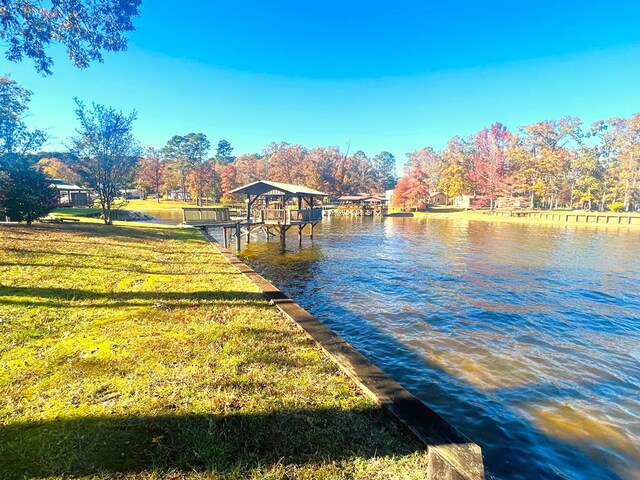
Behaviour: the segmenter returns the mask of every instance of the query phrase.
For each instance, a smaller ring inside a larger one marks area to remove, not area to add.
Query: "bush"
[[[51,180],[39,171],[31,167],[25,162],[20,161],[0,171],[0,211],[14,221],[26,221],[29,225],[38,218],[45,216],[57,207],[59,198],[57,190],[51,184]]]
[[[608,207],[610,211],[614,212],[618,212],[622,211],[624,206],[622,202],[612,202]]]

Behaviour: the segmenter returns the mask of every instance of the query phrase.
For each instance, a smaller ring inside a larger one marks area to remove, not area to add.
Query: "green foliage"
[[[126,115],[112,108],[93,103],[91,109],[87,109],[83,103],[76,99],[77,107],[76,114],[80,124],[78,135],[72,139],[72,152],[77,158],[74,169],[88,185],[97,192],[103,214],[105,224],[112,224],[111,212],[114,207],[114,201],[119,195],[119,189],[127,187],[133,180],[138,159],[141,151],[132,133],[132,125],[136,117],[136,112]]]
[[[216,164],[221,165],[226,165],[233,162],[236,158],[231,155],[234,149],[228,141],[223,139],[219,141],[217,146],[215,160]]]
[[[612,202],[612,203],[608,205],[609,210],[613,212],[619,212],[623,210],[624,208],[624,204],[621,202]]]
[[[39,130],[29,131],[23,120],[28,110],[31,92],[20,86],[7,76],[0,76],[0,215],[7,216],[15,221],[25,221],[29,224],[39,217],[47,214],[57,205],[58,194],[50,185],[50,180],[41,172],[34,168],[35,158],[28,154],[44,145],[47,136]]]
[[[23,157],[29,152],[39,149],[46,141],[46,134],[39,130],[29,131],[23,120],[27,112],[31,95],[30,91],[20,86],[7,76],[0,76],[0,158],[7,162],[11,162],[16,158]]]
[[[46,54],[46,48],[52,43],[60,43],[66,47],[68,55],[76,67],[85,68],[94,60],[102,61],[101,51],[124,51],[127,47],[126,33],[135,30],[131,19],[138,15],[141,0],[59,0],[52,2],[44,2],[29,0],[5,0],[0,3],[0,37],[6,47],[5,54],[7,59],[14,62],[22,61],[25,57],[33,60],[37,71],[43,74],[51,74],[52,58]]]
[[[24,221],[30,224],[38,218],[46,215],[57,206],[59,198],[57,190],[51,186],[51,181],[42,173],[24,161],[14,161],[9,166],[0,164],[0,216],[7,216],[13,221]]]
[[[374,157],[372,161],[374,170],[383,190],[386,190],[394,188],[397,182],[397,178],[395,168],[395,157],[390,153],[385,150]]]

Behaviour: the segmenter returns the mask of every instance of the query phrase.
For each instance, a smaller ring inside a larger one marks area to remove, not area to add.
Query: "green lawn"
[[[155,198],[150,197],[145,200],[128,200],[125,209],[130,210],[144,212],[148,210],[171,209],[180,209],[183,207],[196,207],[195,202],[188,202],[172,200],[163,200],[162,198],[158,204]],[[214,207],[219,206],[226,206],[223,204],[210,202],[209,204],[204,206]]]
[[[261,297],[254,285],[224,261],[218,251],[194,230],[135,226],[107,226],[84,223],[0,227],[0,479],[80,476],[150,478],[426,478],[427,459],[423,448],[370,401],[298,330]]]
[[[97,208],[83,207],[60,207],[55,209],[52,213],[56,216],[61,217],[84,217],[100,215],[102,213],[101,209]]]

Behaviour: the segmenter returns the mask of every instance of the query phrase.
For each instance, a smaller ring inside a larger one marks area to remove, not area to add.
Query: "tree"
[[[29,225],[38,218],[46,215],[57,206],[59,198],[57,190],[52,186],[51,181],[47,176],[24,159],[20,159],[9,164],[0,164],[0,212],[4,211],[4,215],[15,221],[25,221]]]
[[[236,168],[234,164],[230,163],[221,168],[220,175],[221,190],[222,194],[221,201],[227,203],[229,203],[233,201],[230,191],[237,187],[236,178],[237,173]]]
[[[295,183],[301,179],[301,169],[308,153],[306,149],[299,145],[286,145],[273,153],[268,160],[268,179],[274,181],[289,183]]]
[[[369,193],[379,193],[382,188],[377,179],[374,170],[372,162],[363,151],[359,150],[347,158],[344,167],[344,177],[342,180],[343,189],[342,194],[351,194],[360,192]]]
[[[304,160],[299,166],[297,179],[303,184],[312,188],[329,193],[334,196],[340,195],[343,191],[343,183],[344,177],[339,173],[343,171],[344,156],[340,151],[338,147],[315,147],[306,153]]]
[[[583,148],[580,153],[573,160],[571,166],[571,174],[573,178],[571,197],[571,202],[572,206],[575,199],[583,209],[586,205],[588,210],[592,210],[594,204],[601,195],[601,190],[603,186],[601,179],[601,170],[596,156],[591,149]]]
[[[39,160],[37,164],[44,174],[53,179],[60,179],[70,184],[76,184],[81,181],[80,177],[61,159],[55,156],[44,157]]]
[[[395,186],[397,181],[395,167],[395,157],[390,153],[385,150],[374,157],[372,161],[374,170],[379,183],[383,190],[393,189]]]
[[[407,154],[409,158],[403,169],[404,174],[398,182],[397,188],[394,192],[395,204],[404,207],[408,206],[417,209],[422,209],[426,207],[429,199],[429,169],[431,165],[438,161],[438,155],[432,148],[425,148],[418,151]]]
[[[444,164],[439,176],[437,188],[441,190],[451,199],[463,194],[469,194],[473,192],[473,183],[469,177],[469,173],[473,165],[473,153],[472,148],[473,142],[464,140],[456,136],[449,141],[445,150],[442,155]]]
[[[640,113],[637,113],[629,118],[614,118],[608,121],[613,134],[613,143],[619,166],[619,188],[623,196],[622,201],[624,210],[629,211],[631,202],[638,196],[640,184]]]
[[[24,122],[24,118],[29,107],[30,98],[32,94],[29,90],[20,86],[8,76],[0,76],[0,157],[4,158],[7,162],[24,156],[28,152],[37,150],[45,143],[47,138],[44,132],[37,130],[30,131]]]
[[[76,131],[78,135],[72,139],[72,151],[77,157],[75,168],[76,172],[85,180],[87,184],[97,192],[102,211],[105,224],[112,224],[112,209],[120,188],[126,187],[133,179],[138,158],[141,152],[139,147],[132,133],[132,126],[136,116],[135,112],[126,115],[112,108],[93,103],[91,109],[87,109],[81,101],[75,99],[77,107],[75,111],[80,125]]]
[[[55,207],[58,198],[57,191],[52,187],[49,179],[34,166],[36,159],[26,155],[41,147],[46,140],[46,135],[39,130],[29,131],[24,122],[31,95],[30,91],[20,86],[7,76],[0,76],[0,210],[4,211],[5,215],[16,221],[25,221],[29,224],[38,217],[45,215]]]
[[[489,129],[484,129],[477,133],[475,139],[475,152],[473,160],[473,165],[471,170],[469,176],[474,183],[481,194],[488,198],[489,202],[490,208],[494,208],[496,196],[504,179],[506,171],[505,158],[511,136],[505,126],[496,121]]]
[[[187,179],[191,176],[190,185],[203,185],[204,179],[194,179],[191,175],[195,168],[204,162],[210,147],[210,143],[207,138],[203,133],[190,133],[184,136],[174,135],[168,142],[161,153],[170,160],[174,169],[179,176],[183,199],[186,199]],[[198,205],[200,205],[202,192],[194,192],[197,196],[196,200]],[[195,175],[204,175],[204,170],[200,169]]]
[[[160,152],[154,148],[149,148],[146,152],[144,158],[142,158],[139,165],[139,169],[137,177],[137,182],[140,187],[144,189],[149,189],[155,193],[157,202],[160,203],[160,190],[164,183],[165,179],[165,166],[161,159]]]
[[[236,173],[235,178],[236,185],[241,185],[250,183],[259,180],[269,179],[268,172],[267,174],[269,157],[263,157],[257,154],[245,154],[238,157],[233,164]]]
[[[123,52],[127,47],[126,33],[135,30],[132,19],[139,14],[140,0],[56,0],[46,7],[40,0],[1,0],[0,5],[0,39],[6,45],[5,56],[10,61],[17,62],[22,61],[25,57],[33,60],[37,71],[45,75],[52,74],[53,59],[46,53],[46,48],[52,43],[59,43],[66,46],[69,57],[77,68],[87,68],[92,60],[102,62],[102,51]]]
[[[219,141],[217,146],[215,160],[217,164],[223,166],[233,162],[236,158],[231,155],[233,148],[228,141],[223,139]]]

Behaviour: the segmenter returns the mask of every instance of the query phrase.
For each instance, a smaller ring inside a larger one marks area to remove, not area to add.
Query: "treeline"
[[[394,188],[396,181],[394,155],[384,151],[370,159],[362,150],[350,155],[344,153],[337,147],[316,147],[311,149],[282,142],[270,144],[261,154],[244,154],[237,157],[232,155],[233,148],[227,140],[219,140],[214,156],[207,156],[212,146],[203,133],[191,133],[186,135],[172,137],[162,149],[150,148],[138,159],[134,174],[126,186],[140,188],[149,195],[191,200],[197,203],[206,200],[229,203],[239,199],[232,197],[229,192],[238,186],[264,179],[279,182],[300,184],[323,191],[334,197],[360,192],[381,194],[384,190]],[[73,169],[75,160],[71,154],[44,154],[37,164],[52,178],[60,178],[71,182],[82,183],[82,179]]]
[[[570,117],[525,125],[513,133],[500,123],[496,123],[466,138],[453,137],[442,151],[426,148],[410,153],[394,195],[395,206],[423,208],[429,205],[429,195],[441,190],[451,199],[463,195],[472,196],[472,205],[482,207],[508,206],[517,201],[521,204],[537,208],[577,207],[591,210],[596,209],[626,210],[637,209],[640,203],[640,113],[627,118],[616,118],[598,121],[585,128],[580,118]]]
[[[332,196],[358,192],[378,192],[395,187],[395,158],[388,152],[382,152],[371,159],[360,150],[352,155],[345,154],[337,147],[319,147],[308,149],[300,145],[293,145],[282,142],[270,144],[261,154],[246,154],[236,157],[231,155],[233,149],[227,140],[220,140],[214,157],[206,158],[210,146],[205,134],[193,133],[185,136],[173,136],[162,150],[150,148],[140,161],[136,184],[150,193],[176,194],[185,199],[187,193],[195,202],[208,197],[215,201],[230,202],[235,200],[229,192],[237,187],[254,181],[267,179],[271,181],[300,184],[323,191]]]

